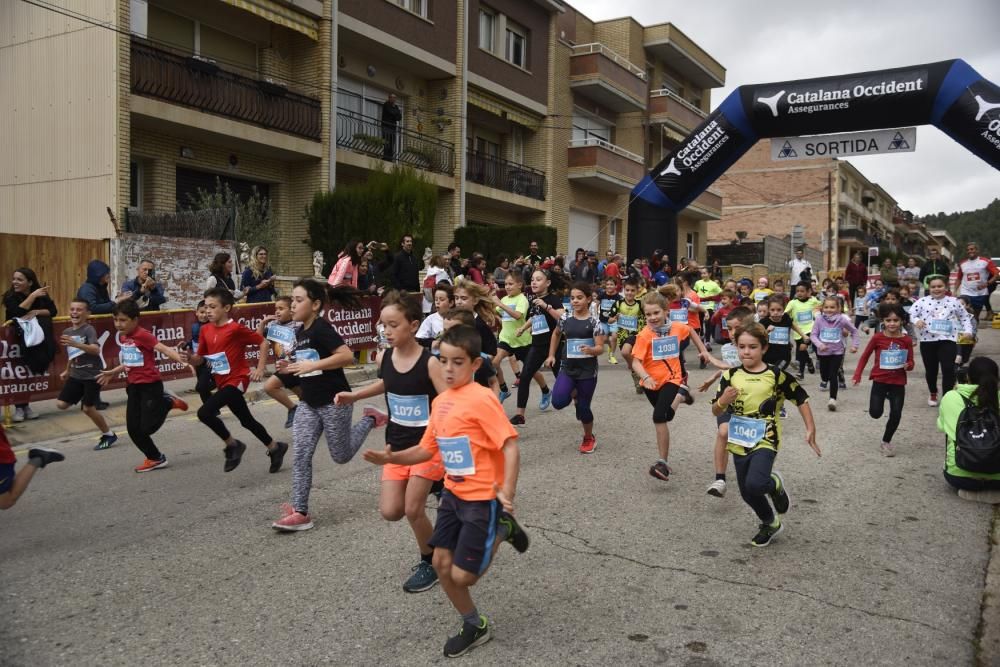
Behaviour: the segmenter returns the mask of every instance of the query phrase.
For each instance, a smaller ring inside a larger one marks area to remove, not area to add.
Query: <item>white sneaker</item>
[[[720,498],[724,497],[727,488],[727,484],[725,480],[717,479],[707,488],[707,494]]]
[[[938,397],[937,393],[931,393],[928,399],[928,407],[938,407]]]
[[[16,407],[14,413],[13,422],[23,422],[25,419],[25,410],[21,407]]]
[[[24,418],[28,420],[34,420],[39,418],[39,415],[33,412],[29,405],[24,408]]]
[[[880,451],[883,456],[888,457],[895,457],[895,450],[894,445],[890,442],[881,441],[880,446]]]
[[[828,410],[834,413],[837,409],[837,403],[836,399],[835,399],[830,398],[828,402]]]

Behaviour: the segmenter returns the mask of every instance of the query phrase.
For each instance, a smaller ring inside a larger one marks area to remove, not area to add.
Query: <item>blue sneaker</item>
[[[438,583],[438,576],[432,565],[421,560],[417,565],[413,567],[413,573],[403,585],[404,592],[413,593],[422,592],[428,590]]]
[[[542,394],[539,404],[539,409],[542,411],[548,410],[551,405],[552,397],[552,393],[550,390],[549,392]]]
[[[499,399],[501,403],[502,403],[509,398],[512,394],[510,391],[507,391],[501,390],[499,394]]]
[[[93,449],[97,451],[105,450],[111,447],[118,439],[117,433],[112,433],[109,435],[102,435],[98,443]]]

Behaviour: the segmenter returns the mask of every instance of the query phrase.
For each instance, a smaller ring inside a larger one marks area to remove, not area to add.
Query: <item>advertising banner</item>
[[[57,397],[64,383],[59,376],[66,368],[68,360],[66,348],[62,345],[45,374],[34,374],[23,362],[23,350],[13,327],[0,327],[0,406],[23,402],[45,400]],[[375,349],[376,326],[380,313],[381,298],[376,297],[363,298],[361,309],[330,309],[323,314],[352,350]],[[175,347],[189,340],[192,326],[196,320],[193,309],[142,313],[139,320],[140,325],[150,331],[164,346]],[[119,351],[118,336],[111,316],[94,316],[89,319],[96,331],[104,368],[117,366]],[[274,313],[274,306],[271,302],[233,307],[232,318],[255,331],[263,318]],[[164,380],[193,377],[191,368],[157,354],[158,369]],[[56,341],[70,324],[67,318],[57,318],[52,324]],[[259,358],[259,348],[247,347],[246,356],[253,366]],[[125,387],[125,377],[123,373],[109,385],[110,389]]]
[[[771,139],[771,159],[778,162],[833,157],[841,158],[852,156],[912,152],[916,150],[916,127],[861,132],[793,137],[777,137]]]

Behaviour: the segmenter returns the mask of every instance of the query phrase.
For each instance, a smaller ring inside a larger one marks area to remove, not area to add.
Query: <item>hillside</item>
[[[940,213],[920,218],[926,224],[929,229],[943,229],[949,232],[959,245],[959,253],[964,252],[964,246],[967,242],[974,241],[978,243],[983,254],[989,256],[1000,256],[1000,199],[995,199],[987,207],[972,211],[949,213]]]

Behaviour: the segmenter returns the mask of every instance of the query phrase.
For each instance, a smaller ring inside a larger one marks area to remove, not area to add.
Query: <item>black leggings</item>
[[[869,415],[875,419],[882,418],[884,411],[884,401],[888,399],[890,412],[882,440],[886,443],[890,442],[900,423],[905,399],[905,386],[874,381],[871,388],[869,408]]]
[[[535,373],[541,369],[548,355],[548,343],[544,346],[531,346],[524,360],[521,372],[521,379],[517,388],[517,408],[522,409],[526,408],[530,392],[531,381]],[[561,363],[561,354],[557,353],[553,371],[558,376]]]
[[[767,495],[775,491],[775,483],[771,475],[776,452],[770,449],[759,447],[744,456],[733,456],[733,460],[740,492],[744,502],[751,507],[762,523],[768,524],[773,523],[775,516]]]
[[[128,398],[126,412],[127,432],[135,445],[149,460],[159,460],[162,455],[150,437],[161,428],[172,406],[172,399],[164,394],[162,380],[153,383],[129,384],[126,389]]]
[[[821,380],[829,383],[829,392],[830,398],[835,400],[838,395],[839,384],[838,379],[838,373],[842,365],[844,355],[833,355],[819,356]]]
[[[246,403],[243,393],[237,388],[233,386],[225,386],[219,390],[208,399],[198,411],[198,419],[207,426],[224,441],[228,440],[231,436],[218,414],[223,406],[228,406],[233,415],[237,417],[242,426],[248,430],[265,445],[270,445],[272,438],[263,426],[254,419]]]
[[[674,418],[675,414],[672,404],[678,393],[680,388],[677,384],[667,383],[657,390],[651,390],[644,388],[644,392],[650,404],[654,407],[653,416],[653,420],[654,424],[661,423],[666,423],[670,421]]]
[[[212,392],[216,387],[213,376],[207,364],[203,364],[196,367],[196,390],[199,394],[203,403],[207,402],[212,396]]]
[[[920,352],[925,369],[926,381],[930,393],[937,393],[937,387],[938,367],[940,366],[942,377],[942,394],[947,393],[955,386],[955,360],[957,353],[957,344],[953,341],[929,341],[920,343]]]
[[[809,351],[812,346],[811,342],[806,344],[806,349],[801,349],[802,340],[800,340],[795,342],[796,352],[796,359],[799,364],[799,373],[801,374],[805,372],[807,367],[813,364],[809,354]]]

